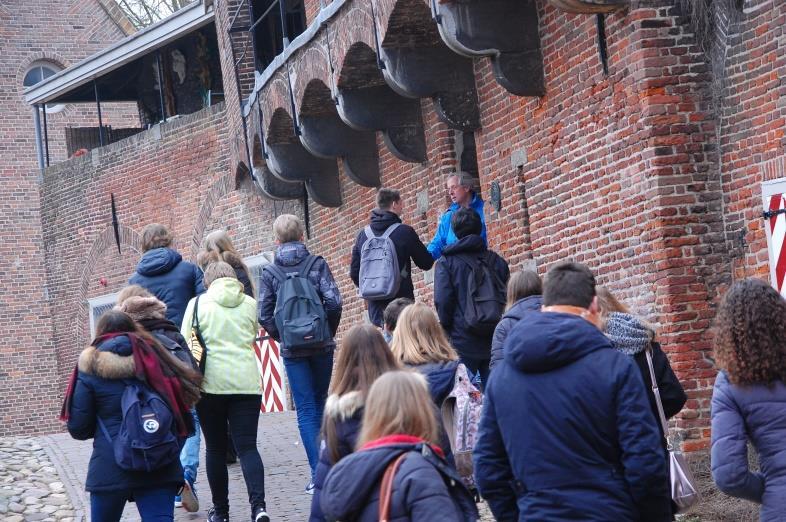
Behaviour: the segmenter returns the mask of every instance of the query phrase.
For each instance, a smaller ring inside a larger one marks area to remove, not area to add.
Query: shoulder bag
[[[201,296],[197,296],[195,299],[194,308],[192,318],[191,331],[189,347],[194,358],[197,362],[200,372],[204,375],[208,350],[201,334],[198,315],[198,303]]]
[[[700,500],[700,495],[693,476],[683,453],[672,446],[669,437],[669,425],[665,416],[653,365],[651,348],[647,348],[646,353],[647,362],[652,383],[652,388],[663,430],[669,456],[669,472],[671,497],[677,509],[677,513],[682,513],[686,511]]]
[[[381,522],[388,522],[390,519],[390,508],[394,476],[402,462],[410,452],[405,451],[388,465],[383,476],[380,488],[378,519]]]

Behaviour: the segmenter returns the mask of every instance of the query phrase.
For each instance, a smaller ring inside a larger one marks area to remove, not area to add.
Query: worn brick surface
[[[0,186],[0,328],[3,332],[0,351],[0,434],[28,434],[55,429],[56,418],[58,360],[52,334],[52,319],[44,260],[40,211],[39,176],[32,108],[24,102],[23,81],[26,72],[34,62],[48,62],[61,68],[69,66],[119,40],[126,35],[96,0],[69,0],[32,6],[23,2],[0,2]],[[47,115],[50,157],[53,162],[65,159],[64,126],[97,126],[97,114],[94,105],[66,105],[63,110]],[[138,120],[133,106],[103,106],[104,123],[116,127],[137,126]]]

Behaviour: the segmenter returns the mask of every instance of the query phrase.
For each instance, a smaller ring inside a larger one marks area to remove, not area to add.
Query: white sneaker
[[[312,480],[306,485],[305,490],[305,492],[309,495],[313,495],[314,493],[315,486]]]

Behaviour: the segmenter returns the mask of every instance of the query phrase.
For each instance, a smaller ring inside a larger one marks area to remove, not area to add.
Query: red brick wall
[[[71,65],[125,36],[96,1],[79,0],[52,3],[45,9],[32,9],[21,2],[5,3],[0,7],[0,92],[0,219],[0,264],[0,327],[4,333],[0,348],[0,435],[33,433],[54,430],[58,425],[56,417],[59,398],[55,384],[59,378],[55,343],[52,337],[52,324],[40,218],[39,178],[32,110],[24,101],[22,81],[30,64],[43,59],[63,67]],[[49,115],[50,158],[54,161],[65,158],[64,125],[97,125],[97,118],[92,107],[69,105],[62,112]],[[106,123],[122,127],[137,120],[135,111],[107,109],[104,113]]]
[[[758,277],[769,279],[769,269],[765,230],[765,221],[761,217],[762,205],[760,184],[764,181],[786,177],[786,85],[783,80],[786,75],[786,50],[781,32],[786,23],[786,3],[760,0],[746,1],[746,8],[728,41],[723,72],[721,96],[723,118],[720,122],[721,138],[720,144],[727,238],[733,262],[735,277]]]

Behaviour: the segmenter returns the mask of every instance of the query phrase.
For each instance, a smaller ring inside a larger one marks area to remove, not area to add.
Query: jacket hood
[[[169,248],[155,248],[144,253],[137,266],[136,270],[140,275],[147,276],[154,276],[163,274],[170,271],[182,260],[182,256],[177,252]]]
[[[463,253],[478,253],[486,251],[487,249],[484,241],[480,235],[471,234],[458,240],[457,242],[445,247],[443,251],[443,255],[451,255]]]
[[[653,333],[641,320],[634,316],[626,313],[613,312],[608,315],[606,320],[605,331],[607,336],[611,341],[613,346],[619,351],[628,355],[635,355],[644,351],[651,343],[653,339]]]
[[[364,405],[364,398],[360,392],[356,391],[352,391],[340,396],[332,393],[327,399],[325,404],[324,415],[331,418],[335,418],[339,420],[344,421],[354,416]]]
[[[234,308],[240,305],[245,299],[244,287],[236,278],[224,277],[213,281],[208,288],[207,293],[215,302],[224,307],[229,308]]]
[[[81,352],[78,362],[78,370],[84,373],[108,379],[125,379],[134,377],[135,369],[131,343],[127,336],[117,336],[104,341],[95,346],[89,346]]]
[[[166,315],[166,304],[155,297],[147,297],[131,296],[114,308],[126,313],[133,318],[137,322],[148,319],[165,319]]]
[[[276,249],[275,256],[275,264],[282,266],[295,266],[302,262],[309,254],[309,253],[305,245],[301,242],[290,242],[282,244]]]
[[[550,371],[568,365],[597,350],[613,348],[611,342],[595,325],[576,315],[558,312],[542,312],[544,313],[527,314],[515,325],[508,337],[509,341],[505,343],[505,358],[518,369],[526,373],[537,373]]]
[[[433,399],[436,404],[441,404],[447,396],[453,389],[458,361],[446,361],[438,363],[427,363],[414,367],[418,372],[425,376]]]
[[[533,295],[521,299],[517,301],[507,310],[503,316],[503,318],[511,318],[515,320],[521,320],[525,314],[531,312],[540,312],[542,305],[542,295]]]
[[[327,478],[320,497],[324,512],[339,520],[352,519],[351,515],[360,512],[365,507],[375,488],[379,488],[379,482],[388,464],[404,451],[409,451],[415,448],[416,444],[399,443],[360,450],[345,457],[335,464]],[[362,476],[362,480],[357,479]]]
[[[372,210],[370,220],[370,227],[375,233],[380,234],[384,232],[387,228],[396,223],[401,223],[402,221],[400,217],[392,211],[375,208]]]

